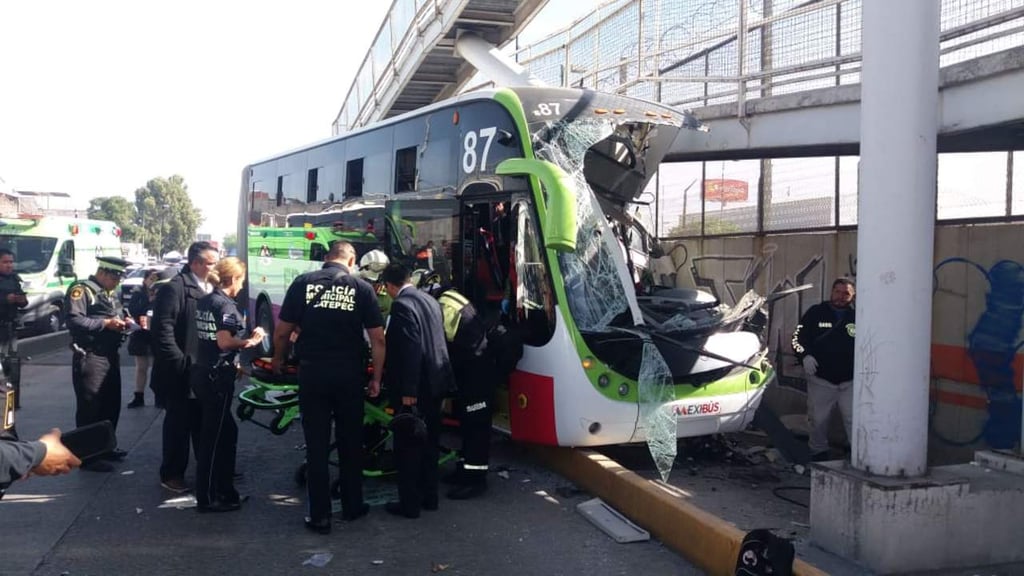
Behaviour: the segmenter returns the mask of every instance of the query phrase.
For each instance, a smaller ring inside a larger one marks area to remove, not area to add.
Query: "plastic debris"
[[[500,471],[496,474],[502,478],[508,480],[510,477],[508,472],[503,470],[504,471]]]
[[[142,514],[144,509],[136,507],[136,509],[135,509],[137,514]]]
[[[370,563],[373,565],[377,566],[382,565],[384,564],[384,560],[374,560]]]
[[[321,553],[316,553],[302,563],[303,566],[311,566],[319,568],[325,567],[333,558],[333,554],[328,552],[319,552]]]
[[[126,470],[122,472],[121,471],[120,475],[125,476],[132,475],[134,474],[134,470]]]
[[[188,495],[172,498],[164,501],[158,508],[175,508],[179,509],[194,508],[197,503],[194,495]]]
[[[436,573],[444,571],[448,569],[452,565],[448,564],[434,563],[431,569],[432,573]]]

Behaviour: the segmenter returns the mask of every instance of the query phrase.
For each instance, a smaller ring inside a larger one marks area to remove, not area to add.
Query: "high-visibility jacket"
[[[441,306],[445,335],[448,342],[461,349],[476,354],[481,354],[486,346],[486,338],[487,328],[483,318],[467,298],[453,289],[448,289],[437,298]]]

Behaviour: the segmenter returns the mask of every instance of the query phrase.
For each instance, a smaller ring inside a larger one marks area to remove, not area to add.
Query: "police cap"
[[[129,262],[123,258],[111,256],[99,256],[97,259],[99,269],[118,274],[123,275],[129,265]]]
[[[173,278],[178,275],[179,271],[177,267],[170,266],[158,272],[156,280],[153,282],[153,286],[157,286],[165,283],[169,281]]]

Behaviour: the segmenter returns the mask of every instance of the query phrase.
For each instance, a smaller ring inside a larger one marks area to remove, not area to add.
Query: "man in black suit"
[[[392,302],[386,336],[385,385],[391,406],[395,406],[394,444],[399,486],[399,501],[387,504],[388,513],[411,518],[419,517],[421,509],[434,510],[438,507],[440,409],[442,398],[452,385],[453,375],[448,355],[440,305],[429,295],[416,289],[410,282],[410,271],[401,264],[392,263],[380,275]]]
[[[192,244],[187,253],[188,264],[182,271],[160,287],[155,298],[152,324],[154,349],[153,388],[166,410],[163,425],[163,445],[160,472],[161,485],[172,492],[181,493],[188,491],[184,476],[188,465],[190,446],[198,446],[201,417],[199,404],[189,386],[189,371],[197,354],[198,340],[195,317],[197,301],[213,289],[206,278],[219,260],[218,251],[208,242],[199,241]]]

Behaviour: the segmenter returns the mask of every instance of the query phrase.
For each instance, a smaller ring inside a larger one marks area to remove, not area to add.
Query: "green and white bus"
[[[518,440],[551,445],[588,446],[648,441],[655,435],[682,437],[740,430],[748,424],[774,371],[766,359],[764,299],[752,293],[733,308],[722,305],[706,293],[640,285],[626,237],[613,231],[628,228],[630,204],[643,192],[667,150],[677,138],[702,138],[701,124],[690,114],[631,98],[578,89],[519,87],[470,93],[247,166],[243,172],[238,236],[249,259],[248,306],[259,324],[270,330],[288,282],[298,273],[318,267],[317,258],[331,238],[354,237],[359,256],[376,247],[414,269],[429,269],[471,299],[485,315],[511,323],[524,337],[525,353],[499,398],[495,425]],[[294,234],[296,249],[272,248],[270,239]]]

